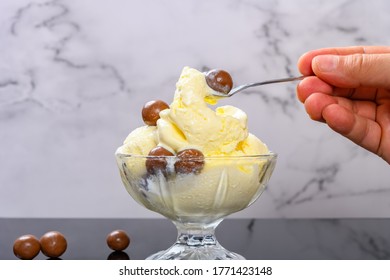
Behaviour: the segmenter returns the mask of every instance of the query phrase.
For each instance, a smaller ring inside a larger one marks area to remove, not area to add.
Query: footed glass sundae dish
[[[161,100],[147,102],[141,112],[145,125],[134,129],[116,151],[116,160],[124,186],[133,199],[148,209],[164,216],[173,222],[178,229],[177,241],[168,249],[151,255],[148,259],[208,259],[213,260],[236,259],[245,259],[241,255],[229,251],[221,246],[216,239],[215,230],[218,225],[226,216],[244,209],[253,203],[263,192],[275,167],[276,157],[260,139],[247,131],[247,115],[241,110],[232,106],[222,106],[213,110],[207,105],[215,105],[219,99],[212,95],[212,91],[227,92],[232,88],[232,80],[227,72],[220,70],[213,70],[207,73],[202,73],[194,69],[185,67],[176,86],[176,90],[173,102],[169,105]]]
[[[165,251],[159,252],[149,257],[149,259],[210,259],[214,260],[231,259],[244,259],[243,257],[224,248],[218,243],[215,234],[215,229],[224,217],[246,208],[256,200],[263,191],[270,177],[276,162],[276,155],[271,153],[265,155],[189,158],[184,161],[177,156],[153,157],[116,153],[117,160],[122,180],[127,190],[134,199],[147,208],[164,216],[172,221],[177,226],[178,234],[176,243]],[[158,168],[152,173],[144,170],[149,161],[154,163]],[[161,165],[166,165],[164,169],[159,169]],[[185,173],[179,170],[185,168]],[[188,168],[193,170],[188,172]]]

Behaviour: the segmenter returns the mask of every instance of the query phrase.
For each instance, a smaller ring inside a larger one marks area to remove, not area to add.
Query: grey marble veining
[[[229,71],[237,84],[298,74],[296,67],[297,58],[304,52],[314,48],[363,44],[368,45],[388,45],[390,40],[388,36],[390,4],[386,0],[364,1],[279,0],[179,1],[145,1],[4,0],[0,4],[0,217],[158,217],[134,202],[122,186],[115,163],[113,153],[130,131],[141,124],[140,109],[146,101],[157,97],[170,102],[178,76],[185,65],[200,69],[221,68]],[[390,217],[390,174],[388,164],[329,130],[325,125],[313,122],[309,119],[295,96],[295,82],[252,89],[223,103],[235,105],[248,113],[250,130],[268,144],[271,149],[279,154],[277,166],[268,188],[259,200],[246,210],[234,215],[240,217]]]
[[[388,235],[389,226],[386,219],[318,219],[314,220],[310,219],[270,219],[264,220],[253,219],[249,220],[241,220],[227,221],[225,226],[222,222],[220,231],[216,233],[220,238],[223,245],[234,244],[234,249],[238,250],[255,259],[329,259],[333,260],[350,259],[364,259],[381,260],[390,258],[390,246]],[[229,233],[224,235],[224,228],[229,228]],[[227,227],[231,224],[234,224],[234,228]],[[245,227],[247,231],[246,236],[244,232]]]

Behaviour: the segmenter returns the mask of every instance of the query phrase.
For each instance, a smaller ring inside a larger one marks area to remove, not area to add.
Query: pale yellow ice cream
[[[248,132],[247,121],[247,116],[245,112],[233,106],[222,106],[215,109],[210,108],[208,104],[215,104],[218,100],[212,96],[212,90],[207,84],[205,78],[205,74],[195,69],[185,67],[176,85],[176,90],[173,101],[170,105],[170,109],[163,110],[160,114],[160,118],[157,122],[157,126],[147,126],[136,129],[127,137],[122,148],[122,152],[134,154],[145,155],[156,145],[161,146],[175,154],[180,151],[189,148],[194,148],[199,150],[206,156],[215,156],[267,154],[269,152],[267,146],[256,137]]]
[[[121,172],[122,179],[129,193],[139,202],[148,208],[174,220],[178,219],[189,222],[208,222],[245,208],[256,199],[263,190],[273,168],[274,162],[269,163],[265,157],[250,157],[254,155],[266,155],[270,153],[266,145],[259,139],[248,131],[246,113],[233,106],[225,106],[217,107],[214,111],[209,105],[215,105],[218,100],[211,95],[213,90],[209,87],[205,79],[205,73],[185,66],[177,83],[174,98],[168,109],[161,111],[156,126],[143,126],[134,130],[129,134],[124,143],[117,151],[120,156],[118,162]],[[145,156],[156,146],[161,146],[175,155],[179,152],[186,149],[196,149],[202,152],[205,157],[203,169],[198,173],[181,174],[175,172],[173,167],[175,158],[168,159],[167,172],[159,175],[148,175],[145,165],[146,160]]]
[[[186,67],[184,68],[177,84],[174,99],[170,106],[170,109],[165,110],[160,113],[160,118],[157,123],[159,145],[160,145],[172,151],[179,151],[188,148],[194,148],[202,151],[205,156],[222,155],[241,155],[245,153],[242,147],[248,136],[247,121],[247,115],[241,110],[232,106],[226,106],[218,107],[215,111],[208,106],[207,102],[211,103],[215,103],[215,99],[211,98],[212,89],[207,85],[204,74],[194,69]],[[250,153],[253,154],[266,153],[267,149],[260,141]]]
[[[129,154],[143,155],[147,155],[152,148],[156,147],[158,140],[155,126],[142,126],[135,129],[127,136],[121,149],[121,152]]]

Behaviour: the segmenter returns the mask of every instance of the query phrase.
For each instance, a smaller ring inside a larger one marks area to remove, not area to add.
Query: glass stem
[[[215,230],[218,225],[221,221],[221,220],[214,223],[206,225],[202,224],[189,224],[175,223],[178,231],[178,235],[176,243],[177,244],[192,246],[217,245],[218,243],[215,234]]]

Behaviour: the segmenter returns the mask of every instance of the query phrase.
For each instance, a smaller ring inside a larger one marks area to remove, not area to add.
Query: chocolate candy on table
[[[145,104],[142,110],[142,117],[145,124],[151,126],[156,126],[157,121],[160,117],[159,114],[161,111],[169,108],[169,105],[163,101],[159,100],[152,100],[154,101],[150,101]]]
[[[160,171],[164,172],[167,165],[167,160],[163,157],[168,156],[174,156],[174,154],[169,151],[161,146],[158,146],[154,148],[149,152],[148,156],[156,156],[154,157],[147,158],[146,163],[145,162],[147,171],[151,174],[155,174],[159,171]]]
[[[63,254],[66,251],[67,247],[67,242],[63,234],[57,231],[51,231],[46,233],[40,238],[41,248],[42,253],[48,257],[53,258],[57,258]]]
[[[126,249],[129,245],[130,243],[130,239],[126,232],[123,230],[115,230],[108,234],[106,240],[108,247],[115,251],[122,251]]]
[[[196,149],[186,149],[181,151],[177,154],[177,158],[178,158],[174,165],[176,173],[186,173],[184,174],[193,173],[198,174],[202,169],[204,165],[204,156],[202,152]]]
[[[218,92],[224,93],[227,94],[229,93],[233,86],[233,82],[232,78],[229,73],[223,70],[213,69],[206,73],[205,77],[207,82],[208,86]]]
[[[20,259],[29,260],[34,259],[39,253],[41,248],[40,247],[40,243],[38,239],[33,235],[29,234],[21,236],[15,240],[13,247],[13,251],[16,257]]]

